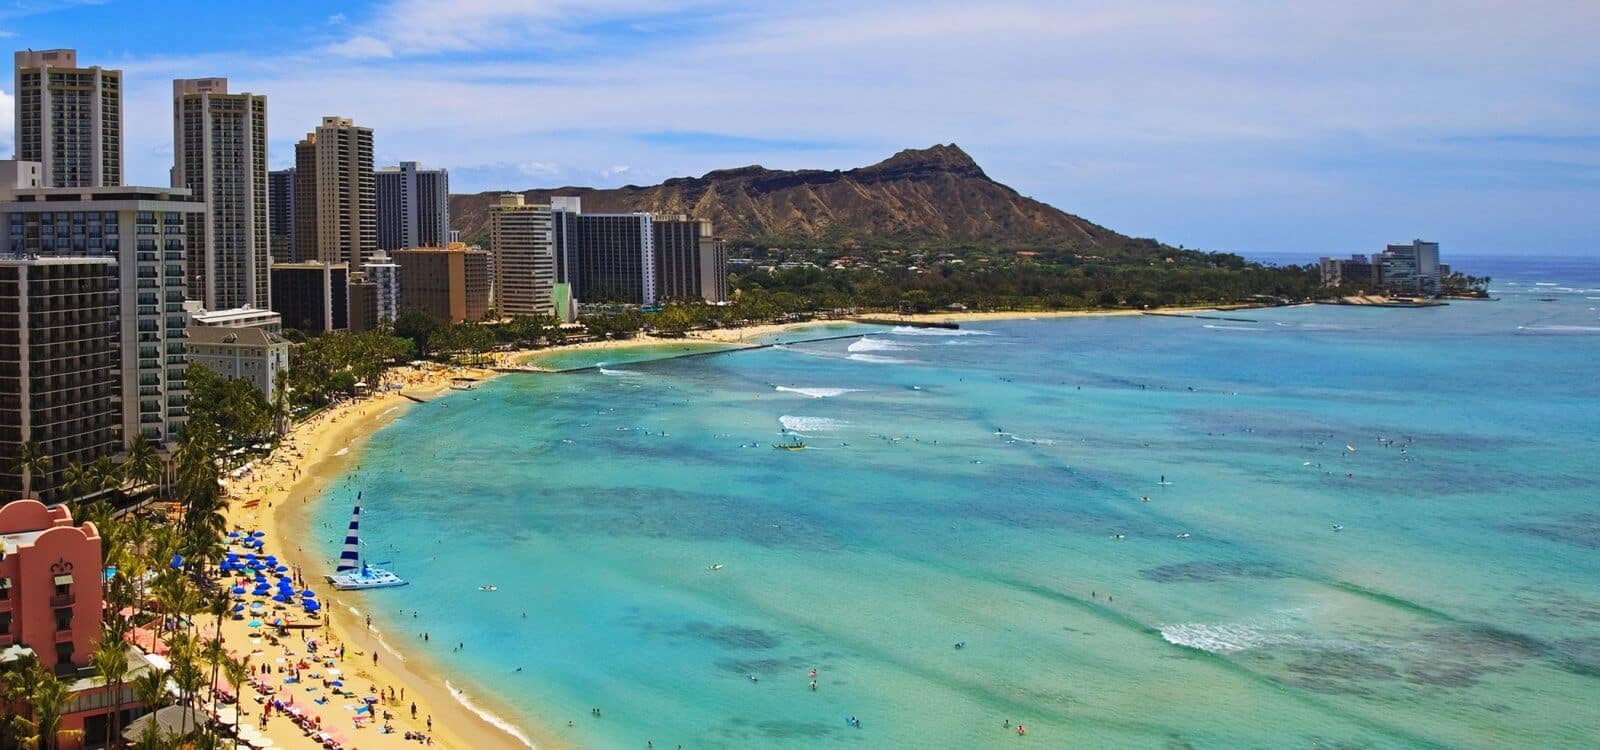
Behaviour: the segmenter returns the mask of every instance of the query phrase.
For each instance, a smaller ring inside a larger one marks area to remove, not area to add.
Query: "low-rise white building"
[[[278,334],[256,327],[191,326],[188,330],[188,350],[190,363],[204,365],[225,378],[250,380],[271,402],[277,373],[288,369],[291,344]]]

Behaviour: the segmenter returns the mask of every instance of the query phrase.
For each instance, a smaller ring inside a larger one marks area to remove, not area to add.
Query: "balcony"
[[[73,641],[74,632],[70,627],[65,629],[59,629],[55,630],[54,643],[64,643]]]
[[[50,599],[51,607],[56,608],[69,607],[75,605],[75,595],[71,593],[53,595]]]

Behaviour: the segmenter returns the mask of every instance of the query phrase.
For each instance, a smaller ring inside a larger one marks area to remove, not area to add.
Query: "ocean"
[[[365,550],[413,584],[359,595],[393,644],[436,660],[473,699],[583,747],[615,748],[979,748],[1000,746],[1170,748],[1591,748],[1600,741],[1600,478],[1600,266],[1569,260],[1502,266],[1489,301],[1418,310],[1293,307],[1190,318],[1139,316],[980,322],[952,331],[853,326],[811,329],[787,338],[861,336],[661,361],[625,361],[615,353],[561,355],[561,366],[604,365],[561,375],[513,375],[415,407],[374,436],[349,478],[330,486],[312,514],[318,542],[332,561],[356,491],[363,491]],[[805,451],[774,450],[791,435],[805,441]]]

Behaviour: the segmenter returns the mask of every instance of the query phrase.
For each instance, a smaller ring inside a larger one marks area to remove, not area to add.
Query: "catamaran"
[[[339,561],[334,573],[326,576],[326,580],[337,590],[355,590],[390,587],[406,585],[408,582],[389,571],[367,563],[361,559],[359,536],[360,499],[358,494]]]

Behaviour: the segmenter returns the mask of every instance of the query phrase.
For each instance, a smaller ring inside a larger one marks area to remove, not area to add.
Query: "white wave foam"
[[[633,372],[624,370],[609,369],[602,365],[598,366],[598,372],[603,375],[618,377],[627,377],[635,375]]]
[[[879,364],[914,364],[915,360],[911,360],[867,354],[850,354],[847,358],[854,361]]]
[[[349,453],[349,446],[338,449],[338,451],[334,453],[334,456],[343,456]]]
[[[839,430],[849,425],[849,422],[823,417],[788,415],[782,415],[779,420],[784,429],[791,432],[804,433]]]
[[[1214,624],[1193,622],[1162,626],[1159,631],[1165,640],[1176,645],[1216,653],[1233,653],[1267,647],[1289,645],[1304,645],[1309,641],[1300,631],[1306,623],[1306,609],[1289,609],[1239,622]]]
[[[1534,286],[1545,287],[1553,287],[1559,285],[1554,282],[1536,282]]]
[[[827,398],[860,391],[857,389],[847,388],[803,387],[776,386],[775,390],[779,392],[786,392],[799,394],[812,398]]]
[[[898,326],[891,329],[890,333],[899,336],[957,336],[994,335],[989,331],[962,329],[922,328],[907,326]]]
[[[1600,333],[1600,326],[1560,325],[1544,325],[1542,326],[1519,326],[1517,330],[1533,334],[1574,334],[1579,335]]]
[[[1266,330],[1258,327],[1244,326],[1218,325],[1214,324],[1204,324],[1202,328],[1217,330],[1257,331],[1261,331]]]
[[[916,348],[914,345],[898,343],[883,338],[867,337],[862,337],[848,346],[846,351],[853,352],[904,351]]]
[[[532,750],[537,750],[537,746],[529,737],[513,724],[471,701],[465,693],[446,680],[444,684],[452,696],[459,704],[491,725],[505,732]]]

